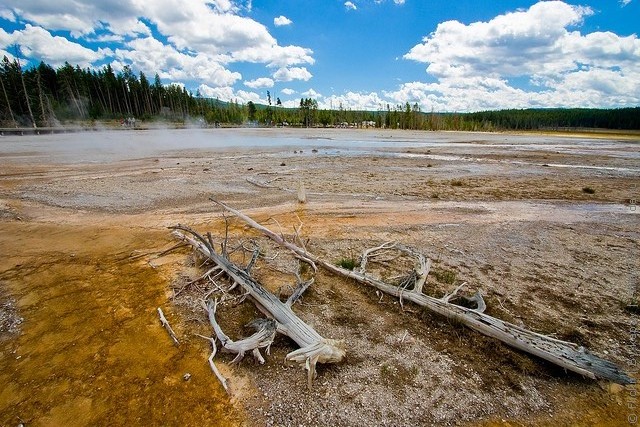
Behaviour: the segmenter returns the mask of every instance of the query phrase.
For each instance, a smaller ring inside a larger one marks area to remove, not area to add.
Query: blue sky
[[[267,90],[289,107],[297,105],[301,97],[313,97],[323,107],[375,110],[407,102],[419,104],[424,111],[474,111],[492,109],[540,107],[620,107],[640,105],[640,40],[637,36],[640,19],[640,0],[529,1],[411,0],[104,0],[99,2],[72,0],[4,0],[0,8],[0,54],[12,58],[18,45],[22,65],[44,61],[56,67],[67,61],[85,67],[99,68],[109,63],[118,71],[125,65],[152,78],[157,71],[165,84],[176,83],[207,96],[265,103]]]

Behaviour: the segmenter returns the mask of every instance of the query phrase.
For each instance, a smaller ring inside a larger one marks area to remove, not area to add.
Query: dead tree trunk
[[[621,384],[636,383],[633,379],[612,362],[599,358],[574,343],[558,340],[526,329],[483,313],[486,304],[479,293],[470,299],[477,301],[477,308],[473,309],[460,306],[449,302],[452,296],[456,294],[460,287],[451,294],[439,299],[424,294],[421,289],[428,272],[428,263],[423,256],[411,251],[418,259],[418,266],[416,270],[415,282],[412,287],[401,287],[392,285],[367,275],[362,271],[352,271],[332,264],[283,239],[283,238],[242,213],[222,203],[211,199],[216,203],[271,239],[292,251],[299,256],[308,259],[334,273],[373,287],[403,300],[407,300],[483,334],[499,340],[510,346],[539,357],[566,369],[593,379],[605,379]],[[410,251],[406,248],[400,246],[396,247],[403,251]],[[366,265],[366,252],[363,258],[363,265]]]
[[[277,321],[277,331],[288,336],[299,345],[299,349],[287,354],[286,359],[298,362],[308,370],[308,382],[309,388],[316,375],[316,363],[338,363],[345,357],[343,342],[338,340],[324,338],[295,314],[291,308],[291,304],[282,302],[248,274],[246,270],[242,269],[223,256],[216,253],[211,243],[199,234],[187,227],[179,225],[174,227],[174,236],[187,242],[227,274],[230,279],[245,289],[260,311]],[[209,308],[210,318],[213,309]],[[183,231],[192,235],[186,235]]]

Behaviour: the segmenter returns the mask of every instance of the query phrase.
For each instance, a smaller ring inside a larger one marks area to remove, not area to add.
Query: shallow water
[[[313,149],[321,149],[330,153],[354,155],[388,151],[401,152],[406,149],[453,148],[476,148],[484,152],[500,150],[532,151],[536,150],[559,151],[565,154],[594,154],[636,159],[640,157],[640,148],[637,143],[611,140],[591,139],[577,139],[543,136],[441,132],[421,132],[302,129],[291,130],[287,129],[154,129],[150,130],[126,130],[21,136],[13,135],[0,137],[0,160],[25,161],[42,159],[59,163],[97,163],[135,159],[186,150],[225,150],[234,149],[240,151],[260,149],[293,151],[304,150],[307,154]]]

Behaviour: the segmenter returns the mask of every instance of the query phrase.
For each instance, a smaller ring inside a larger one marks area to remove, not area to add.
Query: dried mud
[[[265,365],[257,366],[248,358],[238,367],[228,365],[232,356],[220,353],[216,362],[232,383],[232,397],[226,395],[207,366],[208,343],[193,334],[212,334],[202,311],[194,307],[199,291],[191,286],[173,301],[171,293],[201,272],[186,249],[160,257],[156,255],[174,244],[166,227],[179,222],[223,236],[222,214],[207,200],[211,195],[290,235],[299,222],[309,250],[332,260],[357,257],[363,249],[392,239],[417,248],[436,261],[425,291],[439,297],[464,280],[484,293],[491,315],[576,342],[632,371],[638,359],[633,327],[639,248],[639,216],[631,202],[637,199],[639,141],[526,135],[360,131],[253,131],[197,132],[198,144],[188,144],[191,132],[108,133],[109,145],[78,150],[50,144],[64,143],[64,137],[0,139],[0,424],[5,425],[347,425],[624,425],[637,413],[636,388],[583,379],[407,304],[404,312],[396,300],[321,271],[295,311],[324,336],[345,339],[349,355],[343,364],[321,367],[313,391],[307,391],[305,372],[282,361],[295,344],[278,336]],[[271,290],[285,292],[296,264],[282,251],[231,219],[232,241],[254,239],[266,255],[254,273]],[[232,337],[248,333],[241,326],[259,314],[247,301],[241,307],[221,307],[221,323]],[[156,307],[162,307],[182,342],[175,348],[158,322]],[[294,201],[300,180],[305,184],[308,202],[302,206]],[[178,138],[178,142],[152,145],[157,136]],[[138,151],[129,148],[140,142],[149,144]],[[124,147],[113,142],[131,137]],[[87,143],[100,136],[85,133]],[[225,139],[247,143],[216,143]]]

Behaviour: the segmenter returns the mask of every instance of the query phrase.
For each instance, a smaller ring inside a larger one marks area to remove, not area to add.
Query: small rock
[[[183,380],[185,381],[189,381],[191,377],[191,374],[189,373],[185,373],[183,376]]]

